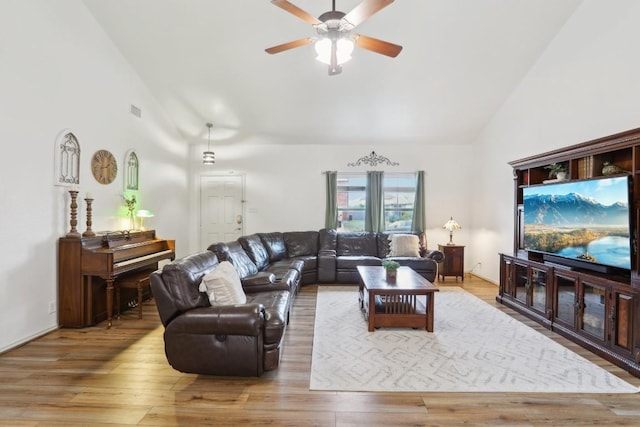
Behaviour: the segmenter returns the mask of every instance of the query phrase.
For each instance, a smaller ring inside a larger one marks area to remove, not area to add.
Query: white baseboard
[[[6,352],[21,346],[29,342],[45,335],[60,328],[57,326],[52,327],[44,330],[32,335],[10,344],[7,346],[0,348],[0,355]]]
[[[483,276],[476,273],[469,272],[465,274],[470,277],[470,276],[474,276],[480,279],[484,280],[493,284],[497,286],[499,286],[499,283],[491,279],[484,277]]]

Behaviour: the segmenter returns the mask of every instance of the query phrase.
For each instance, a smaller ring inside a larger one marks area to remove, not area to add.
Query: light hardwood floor
[[[167,364],[163,350],[162,328],[153,301],[144,302],[144,319],[137,319],[137,310],[129,311],[108,331],[103,324],[87,329],[60,329],[0,356],[0,426],[88,426],[139,425],[143,426],[242,425],[341,426],[358,425],[375,426],[505,425],[515,426],[565,425],[569,426],[640,425],[640,395],[478,393],[393,393],[309,392],[309,379],[317,286],[305,286],[297,297],[288,330],[280,367],[260,378],[226,378],[181,374]],[[497,286],[474,277],[468,277],[456,284],[451,278],[437,286],[459,285],[636,386],[640,386],[640,380],[576,345],[543,328],[495,302]]]

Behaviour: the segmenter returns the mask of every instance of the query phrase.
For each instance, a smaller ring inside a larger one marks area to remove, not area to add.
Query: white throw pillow
[[[235,269],[231,263],[227,261],[223,261],[211,272],[204,276],[199,286],[199,290],[208,294],[211,305],[222,305],[241,304],[246,303],[246,296],[242,287],[240,279]]]
[[[420,257],[419,237],[417,235],[403,234],[392,234],[389,236],[390,244],[390,252],[389,256],[396,257]]]

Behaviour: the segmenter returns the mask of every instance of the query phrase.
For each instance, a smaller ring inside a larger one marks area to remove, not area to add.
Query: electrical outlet
[[[56,305],[55,301],[50,301],[48,305],[48,308],[49,314],[52,314],[56,312]]]

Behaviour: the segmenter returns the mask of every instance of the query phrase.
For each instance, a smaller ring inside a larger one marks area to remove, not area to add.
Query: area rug
[[[310,384],[311,390],[413,392],[544,392],[581,393],[637,393],[640,389],[624,381],[469,293],[458,287],[441,287],[435,298],[434,333],[408,328],[381,328],[368,333],[366,321],[359,307],[357,286],[320,286],[318,290]]]

